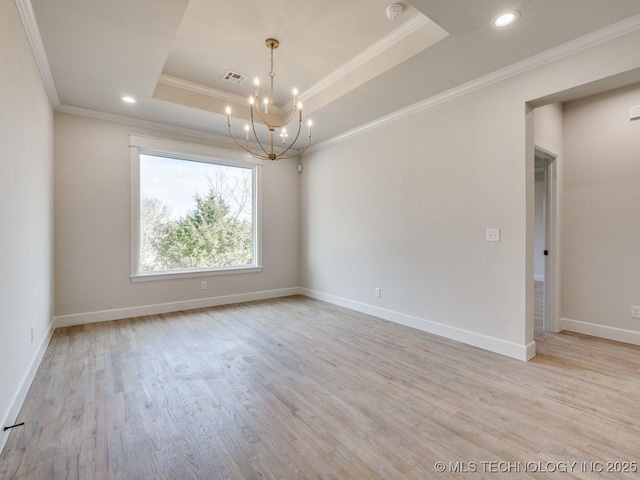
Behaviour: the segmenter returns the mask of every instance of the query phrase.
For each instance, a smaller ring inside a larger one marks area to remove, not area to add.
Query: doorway
[[[556,332],[560,331],[557,304],[558,293],[557,274],[558,259],[557,236],[558,219],[557,214],[557,192],[556,161],[557,155],[536,145],[535,150],[535,223],[534,258],[534,331],[549,331]]]

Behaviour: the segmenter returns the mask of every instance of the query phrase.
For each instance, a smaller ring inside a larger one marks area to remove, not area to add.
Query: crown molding
[[[218,143],[235,146],[235,144],[229,137],[221,135],[183,127],[176,126],[159,122],[147,120],[115,114],[79,107],[62,104],[55,108],[57,112],[65,113],[102,120],[133,126],[141,127],[203,139],[212,140]]]
[[[163,73],[157,83],[178,88],[200,94],[213,97],[235,103],[246,103],[247,97],[223,91],[194,82],[189,81],[179,78],[164,74]]]
[[[61,104],[55,109],[58,112],[102,120],[133,126],[150,129],[208,140],[220,145],[226,148],[227,146],[234,150],[239,150],[237,145],[229,136],[217,134],[189,128],[176,126],[159,122],[147,120],[99,111],[85,108]],[[250,142],[250,146],[257,151],[261,148],[256,142]],[[289,151],[295,156],[299,155],[298,150],[293,149]]]
[[[305,91],[301,93],[299,97],[300,101],[304,102],[330,86],[345,76],[358,68],[419,29],[431,22],[431,20],[422,14],[418,13],[400,26],[369,47],[345,64],[325,77]]]
[[[32,51],[53,110],[61,104],[52,74],[40,32],[30,0],[14,0],[18,11]]]
[[[640,13],[604,28],[578,38],[528,58],[426,99],[359,126],[353,129],[328,139],[309,148],[305,153],[313,153],[353,137],[446,102],[529,71],[620,37],[640,30]]]
[[[162,74],[158,82],[160,84],[174,87],[188,91],[215,98],[238,104],[248,104],[248,96],[244,96],[231,93],[216,89],[197,83],[164,74]],[[277,105],[274,105],[269,107],[273,109],[276,114],[283,114],[284,110]]]

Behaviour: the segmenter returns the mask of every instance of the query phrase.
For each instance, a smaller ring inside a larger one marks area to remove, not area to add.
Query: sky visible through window
[[[157,198],[170,208],[170,219],[175,220],[186,215],[195,205],[194,194],[206,195],[212,187],[217,187],[217,191],[223,190],[236,185],[251,185],[251,169],[193,161],[141,154],[140,159],[140,175],[141,197]],[[241,209],[238,215],[240,219],[251,221],[251,202],[240,205],[233,196],[225,195],[228,205],[234,213]]]

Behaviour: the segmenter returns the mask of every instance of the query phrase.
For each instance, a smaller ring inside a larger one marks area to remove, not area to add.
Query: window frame
[[[262,179],[262,161],[244,153],[217,147],[133,134],[129,134],[131,174],[131,230],[130,253],[130,281],[136,282],[246,273],[262,272],[262,215],[261,202]],[[253,240],[252,264],[248,265],[228,267],[208,267],[147,272],[140,270],[140,154],[160,156],[181,160],[192,161],[235,167],[250,168],[252,172],[252,228]]]

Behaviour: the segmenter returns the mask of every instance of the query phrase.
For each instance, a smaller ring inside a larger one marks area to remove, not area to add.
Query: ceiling
[[[314,142],[321,141],[525,59],[640,13],[639,0],[401,0],[404,10],[398,20],[389,20],[384,13],[391,0],[324,0],[320,2],[295,0],[242,0],[108,0],[30,0],[61,105],[115,114],[223,135],[227,128],[224,107],[231,104],[234,117],[247,118],[246,99],[253,90],[253,77],[260,76],[264,93],[269,70],[269,51],[264,44],[265,38],[276,37],[282,44],[273,54],[278,109],[287,110],[294,85],[300,90],[305,114],[314,120]],[[521,12],[520,21],[500,31],[489,24],[498,13],[512,8]],[[230,70],[250,77],[244,85],[225,82],[222,78]],[[134,96],[138,102],[132,105],[121,102],[122,95]]]
[[[280,94],[283,98],[278,103],[284,103],[285,88],[287,95],[295,86],[304,91],[348,62],[381,38],[399,27],[415,15],[424,16],[408,4],[403,15],[393,23],[383,14],[390,0],[325,0],[321,2],[282,0],[246,0],[242,2],[212,2],[208,0],[190,0],[175,37],[163,69],[164,74],[205,86],[246,96],[252,85],[253,78],[260,75],[265,83],[269,69],[269,51],[265,46],[265,39],[272,36],[283,44],[274,52],[277,80],[283,83]],[[251,77],[246,85],[240,86],[223,81],[223,76],[227,70],[240,72]]]

